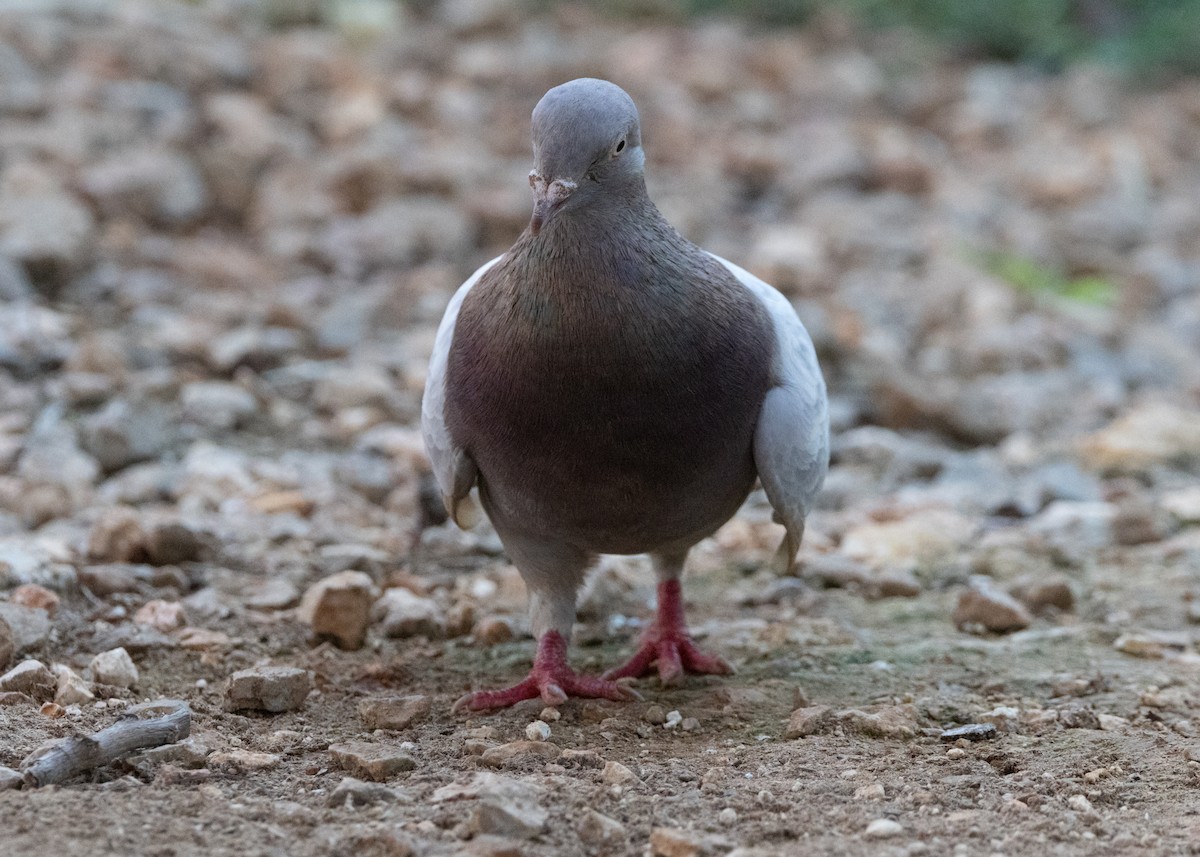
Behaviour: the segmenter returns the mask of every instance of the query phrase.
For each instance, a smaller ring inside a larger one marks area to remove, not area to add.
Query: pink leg
[[[655,662],[663,686],[679,684],[684,673],[701,674],[733,674],[733,668],[721,657],[704,653],[696,645],[688,633],[684,617],[680,581],[674,578],[660,582],[658,586],[658,612],[655,622],[647,630],[636,653],[623,665],[605,673],[603,677],[609,680],[648,675]]]
[[[567,643],[561,632],[550,630],[540,638],[534,664],[528,676],[518,684],[501,690],[476,692],[465,695],[454,704],[453,710],[483,710],[507,707],[524,700],[540,697],[548,706],[559,706],[570,697],[603,698],[618,701],[626,701],[640,698],[636,691],[610,680],[577,674],[570,668],[567,657]]]

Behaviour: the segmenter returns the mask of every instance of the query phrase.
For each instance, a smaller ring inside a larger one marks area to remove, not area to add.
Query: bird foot
[[[660,584],[658,615],[654,623],[644,635],[637,651],[626,663],[603,674],[603,679],[612,680],[641,677],[653,673],[655,664],[663,686],[679,685],[685,673],[729,675],[734,673],[732,666],[720,656],[707,654],[698,647],[689,634],[684,621],[679,580],[669,580]]]
[[[469,710],[479,711],[508,707],[522,701],[540,697],[548,706],[559,706],[571,697],[610,699],[616,701],[630,701],[642,698],[634,689],[611,680],[578,674],[568,665],[566,654],[567,645],[564,637],[557,631],[549,631],[541,637],[534,664],[528,676],[521,682],[505,689],[470,693],[457,700],[452,708],[454,712]]]

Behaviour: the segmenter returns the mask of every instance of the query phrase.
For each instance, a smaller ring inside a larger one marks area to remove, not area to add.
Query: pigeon
[[[532,112],[534,168],[529,175],[534,201],[529,225],[506,253],[484,264],[453,295],[436,334],[422,405],[422,431],[435,479],[450,519],[464,528],[478,520],[472,489],[528,588],[536,654],[529,676],[509,688],[468,693],[454,709],[490,710],[538,697],[552,707],[572,698],[640,699],[627,680],[657,673],[663,685],[677,685],[685,674],[729,674],[730,664],[696,645],[685,622],[680,580],[688,550],[734,516],[758,480],[785,531],[776,559],[783,569],[793,567],[809,512],[828,468],[829,434],[827,394],[812,341],[787,298],[741,267],[697,247],[669,225],[647,194],[639,113],[629,94],[611,82],[585,77],[549,89]],[[567,660],[577,594],[589,566],[602,554],[649,554],[657,579],[657,614],[629,661],[599,676],[576,673]]]

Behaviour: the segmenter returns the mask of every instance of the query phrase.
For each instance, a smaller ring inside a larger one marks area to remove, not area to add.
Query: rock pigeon
[[[613,82],[580,78],[549,90],[532,111],[534,209],[528,226],[508,252],[479,268],[454,294],[438,329],[423,398],[422,429],[435,478],[450,517],[462,527],[473,520],[472,488],[528,587],[537,654],[528,678],[509,688],[470,693],[455,708],[494,709],[537,697],[554,706],[573,696],[623,700],[638,696],[623,680],[656,671],[665,685],[679,682],[684,673],[731,673],[727,661],[699,650],[685,624],[679,580],[689,549],[733,516],[759,479],[785,533],[777,559],[787,568],[795,562],[807,515],[827,470],[829,441],[827,394],[810,337],[786,297],[742,268],[695,246],[669,225],[647,195],[639,115],[633,100]],[[658,580],[656,617],[631,660],[600,677],[575,673],[566,657],[578,589],[597,554],[650,554]]]

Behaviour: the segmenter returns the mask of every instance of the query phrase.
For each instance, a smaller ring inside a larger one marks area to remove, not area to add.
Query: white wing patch
[[[476,270],[453,295],[439,325],[430,359],[422,402],[421,429],[428,456],[448,514],[461,527],[468,528],[473,525],[473,508],[464,503],[475,483],[476,475],[475,465],[465,451],[455,446],[450,436],[445,420],[447,365],[458,314],[466,295],[488,269],[503,257],[496,257]]]
[[[776,559],[788,570],[792,566],[803,535],[805,520],[828,469],[829,451],[829,415],[826,389],[810,336],[787,299],[773,287],[733,263],[714,255],[744,285],[763,303],[773,321],[776,339],[776,349],[772,366],[773,385],[764,400],[754,438],[754,457],[760,480],[779,521],[788,530]]]

